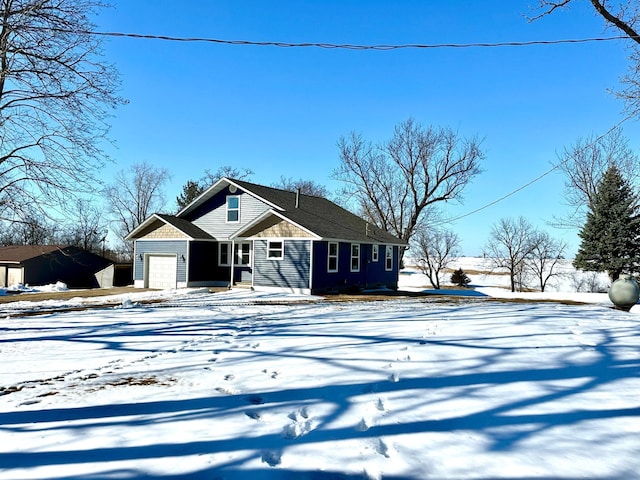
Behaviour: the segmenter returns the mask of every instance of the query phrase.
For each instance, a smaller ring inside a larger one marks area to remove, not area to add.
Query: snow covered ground
[[[475,297],[397,299],[383,302],[330,303],[316,297],[264,294],[241,289],[213,294],[201,289],[131,294],[118,298],[118,306],[61,312],[54,309],[86,304],[82,298],[38,304],[23,301],[0,305],[0,479],[225,479],[401,480],[416,479],[640,479],[640,313],[613,310],[606,294],[583,294],[584,305],[495,301],[490,297],[510,295],[495,285],[477,287]],[[401,276],[407,288],[418,288],[423,280],[415,272]],[[151,297],[164,299],[162,303],[140,304]],[[555,292],[567,301],[577,294]],[[29,309],[40,314],[19,316]]]

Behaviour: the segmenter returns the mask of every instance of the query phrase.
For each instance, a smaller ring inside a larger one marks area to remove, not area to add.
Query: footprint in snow
[[[314,427],[313,420],[310,415],[307,406],[299,410],[288,413],[288,418],[294,422],[283,427],[282,437],[289,439],[295,439],[310,432]]]
[[[274,467],[278,466],[281,462],[281,458],[282,456],[281,452],[276,451],[272,450],[267,450],[262,452],[261,457],[263,463],[267,463],[269,466]]]
[[[262,418],[259,412],[253,411],[246,411],[245,414],[248,417],[254,420],[259,420]]]
[[[359,423],[355,426],[355,430],[362,432],[367,431],[376,424],[374,418],[376,416],[375,412],[381,415],[387,412],[387,407],[384,400],[382,398],[378,398],[373,404],[369,404],[368,410],[375,410],[370,416],[366,416],[362,417]]]
[[[250,403],[254,405],[258,405],[263,404],[265,403],[264,399],[259,395],[252,395],[245,398]]]
[[[385,439],[380,438],[377,443],[375,447],[376,452],[385,457],[388,458],[393,454],[393,448],[391,444],[384,440]]]

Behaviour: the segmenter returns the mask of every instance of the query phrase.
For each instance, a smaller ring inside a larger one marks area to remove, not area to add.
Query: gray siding
[[[222,240],[226,239],[243,226],[251,222],[266,211],[270,209],[269,205],[239,190],[235,193],[231,194],[227,191],[220,194],[220,201],[221,205],[211,211],[191,221],[197,226],[217,239]],[[226,218],[226,195],[238,195],[240,198],[240,221],[237,223],[227,223]]]
[[[177,282],[186,282],[187,266],[187,262],[182,260],[180,256],[188,257],[188,242],[185,240],[169,240],[153,241],[137,240],[134,261],[134,280],[143,280],[144,272],[144,258],[145,254],[176,254],[178,258],[177,265]]]
[[[267,240],[254,240],[254,276],[253,280],[255,286],[293,288],[298,289],[309,288],[311,240],[284,240],[284,258],[280,260],[271,260],[267,258]]]

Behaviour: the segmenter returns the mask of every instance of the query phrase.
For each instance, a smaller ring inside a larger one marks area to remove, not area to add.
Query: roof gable
[[[125,240],[129,240],[141,238],[151,234],[155,231],[163,232],[159,238],[173,238],[177,239],[184,238],[195,240],[214,240],[212,236],[187,220],[170,215],[162,214],[154,214],[126,236]]]

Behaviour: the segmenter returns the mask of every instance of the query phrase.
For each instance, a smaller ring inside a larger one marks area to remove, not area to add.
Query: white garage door
[[[176,288],[177,262],[177,256],[148,255],[148,287],[156,289],[171,289]]]

